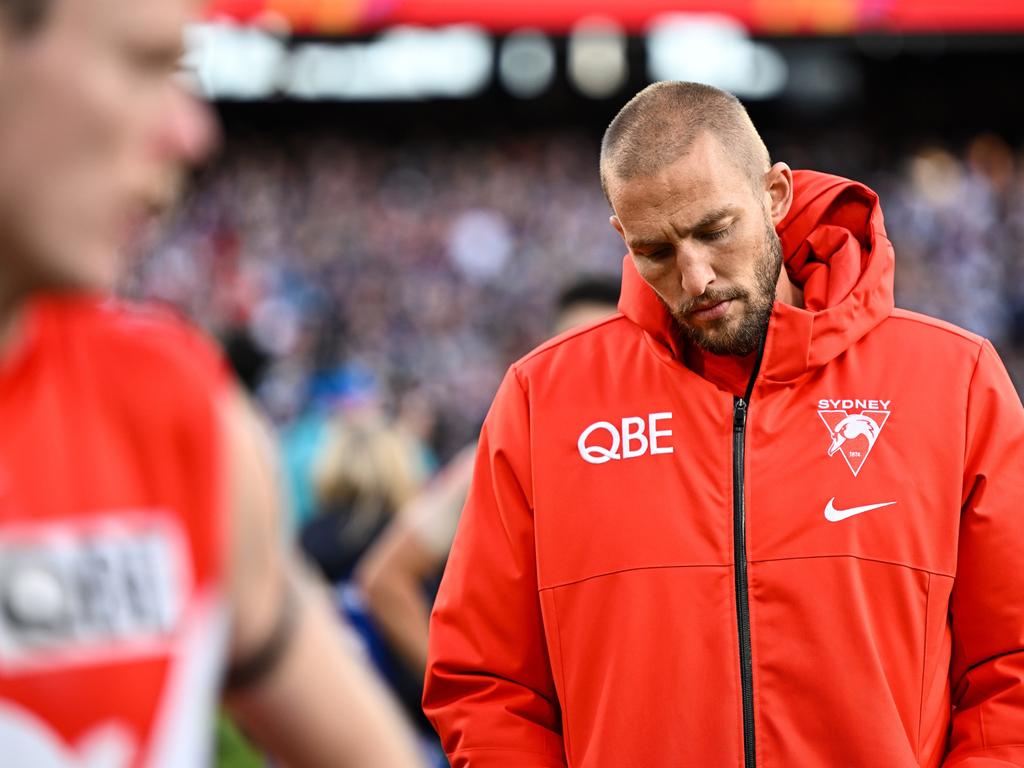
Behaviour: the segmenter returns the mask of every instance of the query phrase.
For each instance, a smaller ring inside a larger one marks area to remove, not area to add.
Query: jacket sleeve
[[[505,377],[481,433],[471,488],[431,616],[428,661],[423,702],[424,710],[438,732],[453,768],[494,768],[512,766],[553,768],[565,766],[559,707],[546,648],[538,595],[532,507],[528,403],[514,368]]]
[[[1024,765],[1024,409],[993,347],[986,341],[982,346],[970,388],[968,408],[964,482],[956,574],[950,605],[953,644],[950,675],[953,707],[949,749],[942,768],[1003,768]]]

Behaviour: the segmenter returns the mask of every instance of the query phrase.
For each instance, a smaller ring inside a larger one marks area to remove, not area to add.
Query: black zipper
[[[760,366],[764,345],[762,340],[744,397],[734,397],[733,426],[733,520],[736,604],[742,695],[744,755],[744,768],[756,768],[756,753],[754,721],[753,677],[745,528],[745,439],[747,418],[750,400]]]

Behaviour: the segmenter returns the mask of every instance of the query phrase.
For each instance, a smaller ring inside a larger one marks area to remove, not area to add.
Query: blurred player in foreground
[[[1024,766],[1024,409],[990,342],[947,323],[893,307],[894,256],[876,194],[857,182],[774,163],[742,105],[728,93],[696,83],[662,82],[643,90],[612,120],[602,144],[601,177],[626,248],[620,315],[546,344],[511,367],[483,428],[471,488],[432,616],[424,704],[455,768],[517,765],[586,767],[765,766],[872,768],[988,768]]]
[[[0,0],[0,763],[17,768],[196,766],[205,764],[214,706],[227,658],[226,702],[251,735],[289,766],[407,767],[420,764],[397,710],[339,636],[330,608],[278,542],[279,497],[269,438],[208,342],[181,323],[109,300],[123,243],[153,207],[167,203],[167,189],[182,166],[201,160],[214,142],[212,118],[175,84],[183,27],[195,8],[190,0]]]

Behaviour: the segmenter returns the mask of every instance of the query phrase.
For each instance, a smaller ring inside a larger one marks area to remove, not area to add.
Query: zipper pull
[[[734,406],[734,428],[737,432],[742,431],[745,426],[747,411],[747,402],[742,398],[736,398]]]

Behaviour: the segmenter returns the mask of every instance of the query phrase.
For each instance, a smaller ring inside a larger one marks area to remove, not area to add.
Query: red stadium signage
[[[597,15],[616,20],[629,32],[642,33],[658,15],[671,12],[724,14],[742,22],[753,34],[846,34],[870,30],[886,30],[912,33],[945,32],[974,33],[1024,31],[1024,0],[986,0],[978,3],[961,0],[518,0],[514,3],[481,0],[208,0],[208,18],[222,18],[286,29],[301,33],[330,34],[370,31],[399,23],[435,26],[464,22],[475,23],[499,33],[525,26],[537,27],[554,34],[568,33],[579,20]]]

